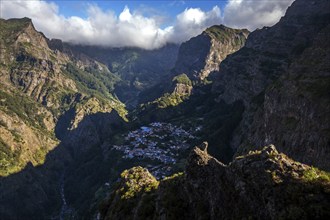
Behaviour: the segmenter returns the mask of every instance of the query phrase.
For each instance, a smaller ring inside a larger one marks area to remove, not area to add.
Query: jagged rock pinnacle
[[[199,147],[198,145],[199,148],[207,153],[208,143],[209,142],[204,141],[206,142],[203,142]]]

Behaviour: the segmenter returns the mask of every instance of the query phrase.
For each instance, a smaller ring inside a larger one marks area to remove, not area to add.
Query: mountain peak
[[[25,23],[31,23],[32,25],[32,19],[31,19],[27,17],[22,17],[24,18],[14,18],[8,19],[5,21],[10,22]],[[6,19],[1,19],[4,20]]]
[[[31,19],[26,17],[22,18],[15,18],[6,20],[1,18],[0,23],[0,29],[2,33],[0,34],[0,38],[6,39],[8,44],[12,44],[9,46],[13,46],[16,48],[20,45],[18,44],[23,44],[23,47],[29,46],[38,47],[46,49],[49,49],[47,43],[47,39],[45,35],[41,32],[38,32],[35,28]]]
[[[214,38],[222,42],[229,41],[233,34],[236,34],[244,36],[246,39],[250,32],[246,29],[238,29],[230,28],[222,24],[219,25],[214,25],[206,29],[203,33],[208,35],[212,38]]]
[[[223,25],[215,25],[208,28],[201,34],[197,36],[192,38],[188,41],[182,44],[179,50],[178,59],[174,68],[174,71],[179,74],[183,73],[187,74],[190,79],[195,80],[203,80],[208,77],[211,72],[218,71],[220,63],[230,54],[240,49],[244,45],[248,35],[250,31],[246,30],[234,29],[230,28]]]

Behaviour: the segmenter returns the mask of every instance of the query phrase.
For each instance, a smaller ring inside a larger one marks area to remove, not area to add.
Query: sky
[[[251,31],[266,26],[272,26],[284,15],[286,10],[293,0],[210,0],[202,1],[198,0],[144,1],[106,0],[101,1],[93,0],[86,1],[64,0],[45,1],[33,0],[0,0],[0,17],[6,19],[27,17],[31,18],[36,29],[42,32],[49,38],[56,38],[68,42],[79,44],[118,47],[138,47],[146,49],[153,49],[161,47],[169,43],[181,43],[199,34],[209,26],[222,24],[234,28],[246,28]]]

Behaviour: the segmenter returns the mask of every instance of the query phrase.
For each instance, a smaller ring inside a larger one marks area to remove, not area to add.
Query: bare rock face
[[[211,72],[218,71],[220,63],[230,54],[240,49],[245,43],[247,37],[249,33],[249,31],[245,29],[242,30],[229,28],[223,25],[216,25],[207,29],[200,35],[192,38],[188,41],[182,44],[179,50],[178,58],[176,64],[173,71],[177,74],[186,73],[191,80],[204,80]]]
[[[120,217],[124,219],[232,219],[252,218],[263,219],[279,219],[284,218],[295,219],[299,218],[306,219],[310,218],[322,219],[330,216],[329,206],[330,184],[330,174],[294,161],[276,150],[275,146],[270,145],[259,151],[252,151],[245,155],[238,157],[228,165],[224,165],[198,147],[194,148],[189,156],[185,174],[179,174],[161,181],[150,191],[137,194],[130,199],[116,199],[118,195],[125,195],[131,193],[129,189],[123,187],[122,181],[127,185],[134,186],[135,178],[126,175],[130,171],[125,171],[122,175],[121,184],[115,188],[113,194],[102,204],[101,213],[101,219],[115,219]],[[147,176],[136,189],[144,187],[146,182],[151,183],[152,179],[148,173],[138,177]]]
[[[173,80],[168,85],[164,87],[162,92],[166,93],[151,103],[158,103],[158,107],[164,108],[164,106],[175,106],[182,102],[194,92],[195,85],[203,85],[209,82],[207,79],[210,73],[219,71],[219,67],[221,63],[229,54],[233,53],[243,47],[247,38],[249,31],[245,29],[242,30],[229,28],[223,25],[216,25],[206,29],[202,34],[192,38],[186,42],[182,43],[179,49],[177,60],[171,74],[173,78],[167,80]],[[168,99],[169,94],[174,101],[166,105],[163,104],[159,105],[159,99],[161,100]]]
[[[17,44],[22,43],[26,43],[31,44],[34,46],[44,48],[48,48],[47,42],[44,35],[41,33],[36,31],[31,20],[26,18],[24,19],[27,20],[27,26],[21,32],[18,36],[16,42]]]
[[[208,142],[203,142],[199,147],[200,149],[206,152],[207,152],[208,144]]]
[[[190,95],[192,91],[192,87],[191,85],[187,85],[182,83],[177,83],[175,86],[173,93],[181,96],[188,96]]]
[[[231,146],[238,155],[246,153],[255,148],[273,143],[281,150],[296,160],[325,169],[330,171],[330,159],[329,138],[330,120],[328,112],[330,108],[328,91],[330,74],[329,57],[330,48],[327,39],[329,35],[329,28],[330,6],[329,1],[317,1],[297,0],[289,8],[286,14],[276,25],[257,30],[250,34],[245,46],[239,51],[233,54],[221,64],[218,76],[213,85],[213,92],[218,95],[218,101],[224,101],[229,104],[239,100],[243,102],[246,110],[243,114],[243,118],[233,135]]]

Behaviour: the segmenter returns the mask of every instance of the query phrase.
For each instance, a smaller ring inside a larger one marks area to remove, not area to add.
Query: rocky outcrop
[[[171,90],[173,91],[172,94],[172,95],[183,96],[181,97],[190,96],[193,88],[192,83],[188,76],[185,74],[181,74],[173,78],[172,82],[172,86]]]
[[[273,143],[282,151],[297,160],[325,169],[330,170],[330,166],[328,162],[330,158],[329,139],[329,108],[329,94],[325,88],[329,86],[330,69],[328,60],[330,48],[327,39],[329,35],[329,14],[330,5],[328,1],[315,1],[297,0],[289,8],[286,14],[276,25],[258,30],[250,34],[245,46],[240,50],[232,55],[221,64],[221,68],[213,85],[213,93],[218,96],[217,100],[225,102],[229,104],[239,100],[243,102],[245,107],[242,121],[234,133],[231,145],[237,154],[245,153],[257,146],[262,146]]]
[[[274,146],[270,145],[259,151],[254,151],[242,156],[238,157],[228,165],[223,164],[208,154],[206,150],[195,147],[189,156],[185,174],[179,174],[163,180],[158,183],[151,177],[148,171],[141,168],[134,168],[123,173],[119,183],[108,200],[103,203],[100,210],[102,219],[173,219],[177,218],[184,219],[240,219],[244,218],[261,219],[288,219],[307,218],[322,219],[330,216],[329,206],[330,182],[330,174],[294,161],[283,154],[278,152]],[[132,184],[135,180],[134,176],[147,177],[145,181],[139,181]],[[124,195],[132,195],[128,199]],[[141,187],[148,190],[140,191]],[[140,187],[133,187],[136,183]],[[153,187],[148,188],[151,182]],[[130,194],[133,190],[136,194]],[[132,186],[127,188],[123,186]]]
[[[94,97],[84,101],[84,102],[76,107],[74,119],[71,122],[71,126],[67,129],[72,130],[78,127],[78,124],[83,120],[85,116],[94,114],[99,113],[109,113],[113,110],[112,109],[111,105],[107,105],[102,103],[100,103],[100,101]]]
[[[121,175],[121,181],[117,185],[117,191],[113,194],[111,199],[111,203],[103,204],[102,212],[107,212],[107,215],[114,219],[124,219],[127,217],[126,213],[130,212],[132,216],[139,216],[139,207],[130,207],[130,203],[134,201],[138,204],[137,197],[156,189],[159,183],[156,178],[151,175],[147,169],[140,167],[134,167],[124,171]],[[118,210],[125,210],[122,212],[118,212]],[[127,204],[126,201],[131,201]]]
[[[188,96],[190,95],[192,90],[192,86],[186,85],[187,84],[177,83],[175,87],[173,93],[181,96]]]

